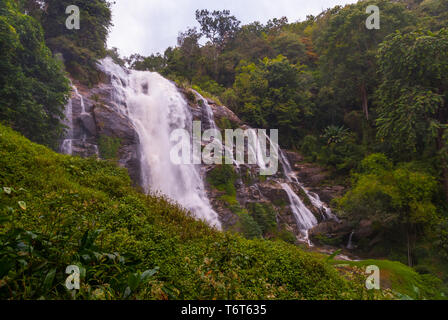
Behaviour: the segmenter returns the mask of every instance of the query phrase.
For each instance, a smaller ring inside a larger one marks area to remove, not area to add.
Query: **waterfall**
[[[206,122],[207,129],[218,129],[214,119],[214,114],[212,109],[207,100],[200,94],[196,91],[192,89],[193,92],[196,96],[202,103],[202,108],[203,114],[205,110],[205,114]]]
[[[304,239],[311,247],[312,245],[308,237],[309,230],[316,226],[319,223],[313,213],[306,207],[298,196],[292,189],[288,183],[295,184],[303,190],[310,200],[313,206],[320,210],[324,213],[324,219],[326,219],[338,221],[338,218],[332,212],[330,208],[323,203],[318,195],[307,190],[299,180],[296,174],[292,169],[291,165],[282,149],[278,145],[277,147],[279,160],[282,166],[284,175],[288,182],[281,184],[282,187],[288,195],[290,201],[290,205],[296,219],[299,229],[304,236]],[[270,144],[274,143],[267,137]]]
[[[79,92],[76,86],[72,85],[73,90],[76,97],[80,100],[81,110],[81,115],[87,114],[85,108],[84,98],[83,97]]]
[[[202,112],[205,116],[205,120],[206,128],[209,129],[216,130],[220,131],[220,129],[218,128],[214,119],[214,114],[213,110],[207,100],[200,94],[196,91],[192,90],[193,92],[196,96],[202,103]],[[220,141],[216,140],[220,145],[220,146],[224,148],[224,152],[226,152],[230,150],[231,149]],[[232,160],[233,164],[236,168],[237,170],[241,169],[239,164],[235,159],[235,157],[232,157]],[[234,154],[233,150],[231,150],[230,154]]]
[[[353,232],[350,235],[349,240],[347,245],[347,249],[351,250],[354,249],[353,240],[352,242],[353,238],[353,237],[355,233],[355,231],[351,231]]]
[[[314,227],[319,223],[313,213],[306,207],[302,201],[287,183],[280,184],[287,194],[290,201],[291,210],[292,210],[298,226],[300,230],[304,236],[304,240],[311,246],[311,244],[308,238],[308,231]]]
[[[205,221],[219,229],[221,228],[217,213],[212,209],[206,193],[199,166],[191,165],[174,165],[170,158],[170,152],[174,145],[170,138],[171,133],[176,129],[184,129],[191,132],[192,128],[192,115],[188,105],[174,84],[156,73],[130,70],[122,68],[114,63],[109,57],[101,61],[101,67],[105,73],[109,75],[114,89],[111,96],[122,114],[127,115],[135,127],[140,139],[142,177],[143,187],[146,192],[159,192],[193,212],[197,218]]]
[[[331,209],[322,202],[318,194],[310,192],[304,187],[302,183],[300,183],[296,175],[293,171],[291,166],[286,156],[283,151],[279,147],[279,158],[281,162],[285,177],[286,177],[289,182],[297,184],[305,193],[311,201],[312,205],[320,210],[325,214],[324,217],[325,219],[338,221],[337,216],[332,213]]]
[[[65,119],[64,123],[68,128],[65,137],[60,147],[60,151],[62,154],[73,155],[73,147],[74,143],[82,144],[84,145],[87,140],[87,136],[86,132],[82,131],[80,138],[75,136],[74,130],[73,107],[73,96],[69,100],[65,108]],[[86,112],[84,98],[79,92],[76,86],[71,83],[72,90],[72,94],[79,100],[81,108],[79,116],[81,116],[89,114]],[[99,156],[99,151],[97,146],[93,145],[94,150],[96,155]]]
[[[73,105],[72,98],[70,98],[65,108],[65,119],[62,123],[68,128],[65,135],[65,138],[62,143],[60,147],[60,152],[63,154],[72,155],[73,153]]]

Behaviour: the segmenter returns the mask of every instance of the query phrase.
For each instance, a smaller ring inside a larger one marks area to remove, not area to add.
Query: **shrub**
[[[105,160],[114,160],[118,158],[118,153],[119,149],[121,146],[121,139],[117,138],[113,138],[105,135],[101,135],[98,142],[99,146],[99,150],[101,157]]]
[[[251,203],[247,205],[251,217],[256,221],[260,228],[263,235],[267,234],[266,233],[275,231],[276,227],[277,227],[276,214],[275,210],[272,205],[260,203]]]

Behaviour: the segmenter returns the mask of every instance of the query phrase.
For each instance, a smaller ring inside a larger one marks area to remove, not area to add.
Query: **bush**
[[[59,140],[63,135],[65,128],[61,121],[64,117],[64,108],[70,92],[69,82],[64,73],[62,64],[51,56],[51,52],[45,44],[44,37],[41,27],[37,21],[31,17],[20,12],[17,7],[16,1],[8,0],[1,0],[0,6],[0,122],[6,123],[32,140],[56,149]]]
[[[239,216],[243,235],[248,239],[262,238],[263,231],[253,216],[249,215],[247,211],[246,210],[242,210],[238,215]]]
[[[105,135],[101,135],[98,142],[100,155],[105,160],[116,160],[118,157],[118,153],[119,149],[121,146],[121,139],[117,138],[113,138]]]
[[[217,166],[210,171],[207,175],[207,180],[210,185],[214,187],[220,191],[226,192],[227,195],[232,196],[236,196],[236,190],[235,185],[237,176],[232,165],[226,165],[221,165]]]
[[[248,208],[250,215],[256,222],[259,226],[263,235],[265,235],[269,232],[274,232],[277,227],[276,214],[275,210],[272,205],[259,203],[249,203]]]

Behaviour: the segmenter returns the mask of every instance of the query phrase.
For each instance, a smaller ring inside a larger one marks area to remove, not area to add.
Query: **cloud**
[[[355,2],[356,0],[247,0],[124,0],[117,0],[112,8],[114,25],[109,36],[108,46],[119,48],[121,55],[128,56],[133,53],[139,53],[146,56],[156,52],[162,52],[169,46],[175,46],[178,33],[190,26],[198,26],[195,17],[196,9],[222,10],[227,9],[245,24],[257,21],[264,23],[270,19],[285,16],[291,21],[304,20],[308,14],[318,15],[324,9]]]

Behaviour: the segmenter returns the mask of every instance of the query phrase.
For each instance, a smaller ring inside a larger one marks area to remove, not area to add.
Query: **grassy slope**
[[[348,262],[332,261],[332,264],[342,267],[348,266],[356,268],[360,270],[366,270],[366,267],[374,265],[380,269],[380,276],[381,288],[388,289],[398,298],[403,299],[445,299],[446,297],[444,292],[446,289],[441,280],[430,274],[422,275],[419,274],[411,268],[399,262],[384,260],[364,260],[362,261],[350,261]]]
[[[81,289],[77,297],[92,299],[98,298],[177,299],[266,299],[339,299],[362,298],[364,293],[360,285],[343,279],[333,267],[291,245],[281,242],[249,241],[238,236],[217,232],[191,218],[188,213],[160,198],[142,195],[132,188],[126,171],[106,162],[59,155],[42,146],[34,144],[4,126],[0,126],[0,257],[0,299],[17,298],[69,298],[64,283],[66,278],[65,267],[76,263],[82,270]],[[158,272],[142,273],[159,267]]]

